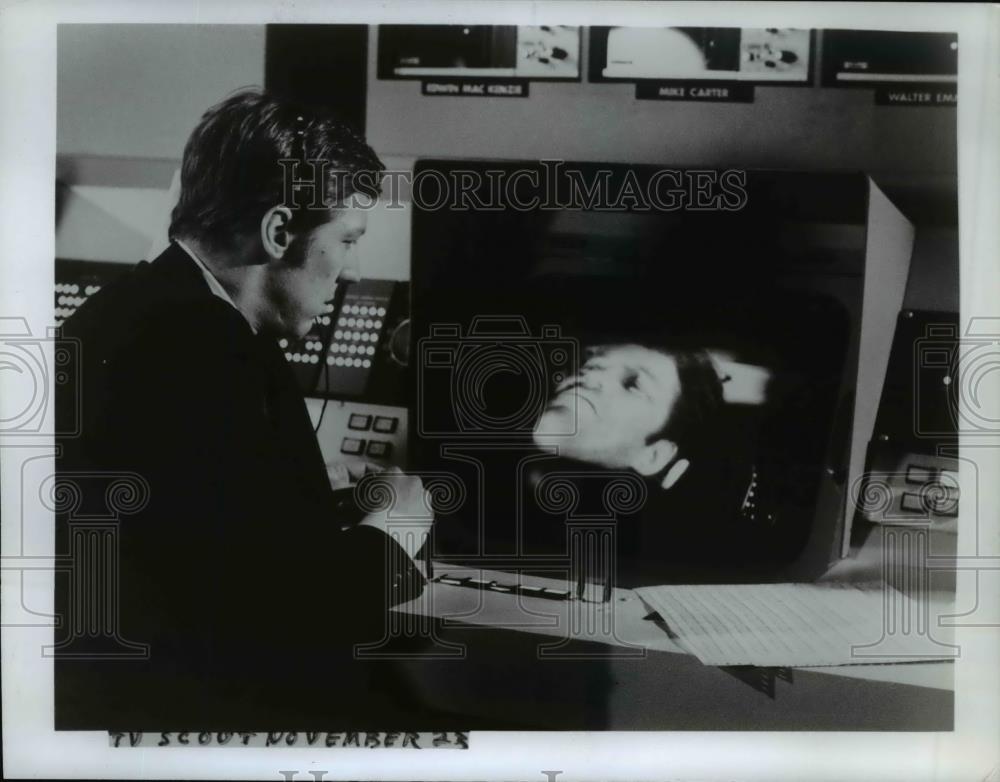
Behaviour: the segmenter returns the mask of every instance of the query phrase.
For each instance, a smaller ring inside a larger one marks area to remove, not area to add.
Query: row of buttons
[[[326,363],[330,366],[363,368],[366,369],[370,368],[372,364],[371,360],[366,358],[352,358],[337,356],[335,357],[328,357]],[[320,359],[317,354],[308,355],[306,354],[286,352],[285,356],[287,360],[293,363],[314,364],[318,364]]]
[[[327,358],[327,365],[332,366],[364,368],[366,369],[371,367],[372,363],[370,359],[353,358],[337,356]]]
[[[349,315],[374,316],[383,317],[387,314],[385,307],[372,305],[371,306],[361,305],[345,305],[342,310],[344,314]]]
[[[353,430],[366,431],[370,429],[382,433],[392,433],[396,431],[398,424],[398,418],[394,417],[374,416],[374,423],[372,415],[356,413],[350,415],[347,427]]]
[[[378,342],[378,337],[377,332],[346,331],[338,329],[334,331],[334,338],[355,341],[363,341]]]
[[[952,470],[938,470],[934,468],[912,465],[907,467],[906,480],[907,483],[918,484],[925,484],[940,480],[950,486],[955,487],[954,491],[957,495],[959,485],[957,472]]]
[[[75,306],[77,307],[83,304],[87,300],[87,296],[75,296],[61,295],[57,297],[57,303],[60,305]]]
[[[557,600],[568,600],[572,593],[568,590],[524,585],[519,583],[505,584],[492,580],[487,580],[468,577],[454,576],[445,574],[433,580],[440,583],[489,591],[513,594]]]
[[[331,352],[336,353],[344,352],[344,353],[370,356],[375,354],[375,347],[370,345],[369,346],[355,345],[345,345],[337,343],[331,346]]]
[[[369,456],[377,458],[388,458],[392,451],[392,443],[387,441],[375,440],[368,441],[366,450],[366,442],[364,439],[345,437],[342,442],[340,451],[345,454],[358,455],[365,453]]]
[[[365,319],[345,318],[341,317],[338,321],[337,325],[341,327],[355,328],[380,329],[384,323],[380,320]]]
[[[80,292],[81,286],[75,283],[62,283],[56,282],[54,288],[55,292],[58,293],[76,294]],[[83,290],[86,295],[91,295],[100,289],[100,285],[93,284],[84,286]]]
[[[920,494],[904,493],[901,500],[900,506],[902,510],[924,514],[927,510],[938,515],[952,517],[958,515],[958,500],[956,496],[934,497],[923,498]]]
[[[319,356],[315,354],[311,355],[305,355],[307,354],[286,352],[285,354],[286,360],[295,363],[302,363],[319,364]]]

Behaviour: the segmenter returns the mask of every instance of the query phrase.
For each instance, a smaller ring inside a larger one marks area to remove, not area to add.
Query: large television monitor
[[[818,577],[841,553],[852,514],[849,497],[860,473],[909,262],[908,224],[864,175],[686,169],[618,164],[425,160],[416,165],[412,235],[413,401],[410,453],[413,469],[449,487],[439,505],[432,553],[434,560],[497,570],[566,572],[575,528],[604,525],[614,542],[609,560],[593,566],[617,586],[706,581],[724,583]]]

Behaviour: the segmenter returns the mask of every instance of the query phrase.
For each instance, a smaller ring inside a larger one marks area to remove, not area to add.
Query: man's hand
[[[325,464],[331,488],[335,491],[352,487],[367,474],[384,472],[386,468],[371,462],[334,462]]]
[[[367,515],[359,524],[377,528],[394,538],[412,559],[416,558],[427,537],[433,522],[430,500],[419,477],[407,475],[394,466],[374,475],[367,476],[365,480],[372,482],[359,488],[362,503],[369,497],[377,499],[384,498],[387,502],[377,503],[384,507]]]

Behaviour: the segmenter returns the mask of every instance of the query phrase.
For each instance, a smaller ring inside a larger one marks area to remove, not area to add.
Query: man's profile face
[[[579,372],[559,385],[535,427],[534,438],[537,445],[558,446],[560,455],[610,468],[635,468],[648,449],[655,447],[646,441],[664,426],[680,393],[680,384],[674,359],[668,355],[642,346],[626,344],[595,349],[589,356]]]
[[[367,228],[367,211],[356,207],[345,207],[336,210],[332,219],[304,234],[296,236],[285,255],[269,272],[267,294],[276,330],[289,336],[302,337],[308,332],[314,319],[324,313],[328,303],[334,298],[338,285],[360,277],[360,267],[355,247]]]

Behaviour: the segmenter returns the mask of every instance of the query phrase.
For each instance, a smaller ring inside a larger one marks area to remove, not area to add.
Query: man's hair
[[[293,203],[287,203],[285,174],[299,180],[316,181],[321,191],[315,194],[316,201],[330,207],[342,204],[352,193],[359,192],[370,198],[377,196],[384,165],[364,140],[329,111],[295,104],[258,90],[245,90],[230,97],[206,111],[187,142],[183,155],[180,198],[172,213],[169,237],[189,236],[217,249],[232,247],[237,237],[255,234],[266,211],[280,203],[292,209],[291,231],[307,231],[330,220],[332,209],[309,209],[314,197],[307,186],[294,194]],[[306,160],[326,162],[322,178],[319,173],[321,164],[310,165]],[[278,163],[281,159],[297,161],[292,165]]]
[[[678,451],[677,458],[683,457],[695,460],[698,455],[714,447],[714,429],[723,404],[722,382],[710,357],[704,349],[692,348],[673,348],[649,344],[645,346],[666,355],[674,360],[679,380],[679,393],[663,426],[647,438],[647,445],[664,438],[676,443]]]

